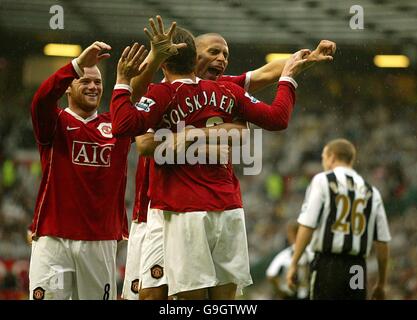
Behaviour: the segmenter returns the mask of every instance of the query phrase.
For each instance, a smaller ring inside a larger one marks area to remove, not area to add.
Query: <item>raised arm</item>
[[[164,30],[164,26],[162,18],[158,15],[156,16],[157,26],[152,18],[149,19],[149,23],[151,28],[151,32],[146,28],[143,30],[150,40],[151,46],[151,50],[143,63],[145,67],[142,73],[132,79],[130,84],[133,90],[131,100],[134,102],[138,101],[147,91],[148,86],[152,81],[155,74],[158,70],[163,61],[167,58],[178,53],[178,49],[182,48],[186,44],[173,44],[171,40],[173,32],[176,27],[176,22],[172,23],[170,28],[166,34]]]
[[[132,47],[126,47],[118,63],[117,70],[117,78],[112,97],[110,108],[112,123],[112,133],[116,136],[128,136],[135,137],[145,134],[149,128],[157,127],[171,100],[172,94],[170,86],[165,84],[154,84],[150,86],[147,94],[134,104],[130,100],[132,89],[129,84],[132,78],[140,74],[144,68],[142,63],[145,59],[147,53],[143,46],[139,46],[136,42]]]
[[[234,85],[234,93],[237,100],[237,106],[236,111],[238,116],[265,129],[273,131],[283,130],[288,126],[295,102],[295,91],[297,84],[293,78],[300,73],[307,60],[305,56],[309,54],[310,50],[304,49],[294,54],[286,63],[281,77],[279,83],[275,98],[271,106],[255,99],[238,86]]]
[[[61,111],[58,107],[57,103],[74,79],[83,76],[83,68],[93,66],[101,60],[110,56],[108,53],[102,53],[102,50],[109,50],[112,48],[105,43],[96,41],[82,52],[81,55],[70,63],[60,69],[42,83],[36,92],[32,101],[31,112],[34,131],[38,143],[43,144],[50,144],[56,127],[56,123],[58,116]]]
[[[41,84],[34,96],[32,101],[31,110],[32,122],[36,140],[38,144],[49,144],[52,140],[56,126],[56,122],[61,111],[58,107],[57,103],[71,83],[78,76],[72,64],[70,63],[61,68]]]
[[[253,93],[262,89],[278,81],[282,74],[285,65],[288,59],[281,59],[279,60],[274,60],[255,70],[251,72],[250,84],[248,90],[249,92]],[[336,44],[334,42],[327,40],[322,40],[314,51],[313,51],[306,57],[307,61],[303,69],[304,70],[312,66],[318,62],[330,61],[334,60],[332,56],[335,52],[336,48]]]
[[[134,101],[141,97],[144,91],[147,87],[159,65],[169,57],[178,53],[178,49],[183,47],[187,44],[173,44],[171,39],[176,26],[175,22],[172,23],[169,31],[165,33],[161,17],[157,15],[158,29],[153,19],[150,19],[151,32],[145,28],[144,30],[151,42],[152,54],[145,59],[147,53],[143,46],[140,47],[136,42],[132,48],[128,47],[125,49],[119,61],[117,69],[117,79],[110,110],[112,118],[112,131],[114,135],[119,136],[125,135],[134,136],[138,136],[144,134],[150,128],[157,125],[169,101],[170,93],[168,89],[161,86],[158,87],[159,90],[148,91],[147,97],[143,97],[133,105],[132,100]],[[131,94],[136,90],[134,99],[131,99]],[[130,86],[131,82],[135,86],[135,90]],[[135,81],[131,80],[137,77]]]
[[[112,123],[112,131],[115,136],[136,136],[145,133],[152,125],[149,108],[156,103],[154,100],[140,101],[137,109],[131,101],[132,88],[130,86],[130,82],[133,77],[140,75],[146,66],[142,65],[147,53],[143,45],[141,47],[137,42],[131,47],[129,46],[125,48],[119,60],[117,68],[117,78],[112,97],[110,108]]]

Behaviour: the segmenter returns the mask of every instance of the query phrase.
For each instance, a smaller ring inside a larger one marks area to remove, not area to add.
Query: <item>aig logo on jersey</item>
[[[142,111],[149,112],[151,107],[154,105],[155,105],[155,101],[149,98],[143,97],[142,97],[140,101],[135,103],[135,107],[140,111]]]
[[[72,156],[72,162],[75,164],[80,165],[100,167],[110,167],[111,157],[111,151],[115,144],[107,144],[101,145],[97,143],[85,142],[77,141],[73,141]]]
[[[107,138],[112,138],[112,124],[110,123],[100,123],[98,127],[97,128],[102,135]]]

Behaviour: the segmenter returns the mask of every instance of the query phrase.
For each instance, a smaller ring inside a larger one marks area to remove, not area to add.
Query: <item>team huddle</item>
[[[214,130],[220,136],[236,130],[243,136],[250,122],[266,130],[277,131],[287,129],[295,105],[296,77],[313,64],[332,60],[336,47],[332,41],[322,40],[314,51],[303,49],[293,54],[289,59],[273,61],[255,70],[236,76],[224,76],[229,57],[227,42],[220,34],[210,33],[195,37],[187,30],[177,27],[174,22],[166,33],[160,16],[150,20],[150,30],[144,28],[151,44],[149,52],[137,43],[124,49],[117,66],[117,77],[110,104],[110,112],[98,113],[103,88],[101,74],[96,64],[110,56],[111,46],[102,42],[95,42],[73,60],[44,81],[34,96],[31,108],[33,127],[40,154],[43,173],[31,229],[33,239],[30,266],[30,299],[117,299],[116,258],[118,241],[128,239],[127,261],[122,295],[123,299],[233,299],[246,287],[252,285],[244,213],[239,182],[230,163],[212,163],[158,164],[153,157],[165,142],[156,137],[161,128],[173,132],[173,150],[190,147],[180,145],[180,136],[204,133]],[[354,155],[344,162],[347,141],[340,139],[326,146],[326,170],[334,170],[313,180],[301,212],[293,260],[288,273],[288,284],[296,288],[297,263],[311,238],[314,249],[317,273],[313,299],[353,298],[343,286],[347,276],[339,275],[342,283],[328,288],[318,287],[320,278],[332,271],[325,259],[330,255],[352,258],[353,263],[363,265],[373,239],[377,241],[382,262],[390,237],[381,198],[376,188],[369,185],[352,169]],[[125,202],[128,153],[133,142],[139,152],[136,175],[135,204],[129,233]],[[269,105],[256,99],[250,94],[278,81],[274,101]],[[214,141],[206,139],[203,148],[206,153],[224,148],[224,140]],[[386,278],[386,262],[377,286],[382,297]],[[151,83],[158,69],[163,70],[164,80],[159,83]],[[58,101],[65,93],[69,102],[66,109],[59,108]],[[323,214],[324,207],[331,212]]]

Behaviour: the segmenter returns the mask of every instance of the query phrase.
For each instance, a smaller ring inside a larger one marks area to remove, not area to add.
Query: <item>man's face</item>
[[[91,68],[84,68],[84,76],[80,78],[73,81],[68,91],[70,93],[71,99],[74,104],[81,109],[86,112],[91,112],[98,108],[101,99],[102,93],[102,81],[100,71],[96,66]]]
[[[228,64],[229,50],[226,41],[222,37],[215,35],[209,35],[200,40],[197,44],[197,54],[196,75],[202,79],[211,80],[215,80],[222,75],[226,68]]]
[[[322,155],[322,167],[323,167],[325,171],[329,170],[332,168],[332,164],[334,160],[334,155],[330,152],[329,151],[327,146],[323,148]]]

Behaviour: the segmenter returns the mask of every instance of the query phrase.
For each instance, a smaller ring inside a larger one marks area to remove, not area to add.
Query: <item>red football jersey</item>
[[[288,81],[281,81],[274,103],[270,106],[255,99],[234,83],[206,81],[198,79],[194,82],[188,79],[165,83],[151,85],[146,95],[134,107],[130,101],[130,93],[121,86],[116,86],[112,98],[111,111],[113,123],[113,134],[118,135],[129,135],[134,136],[144,134],[148,128],[162,127],[176,131],[176,124],[180,121],[185,121],[185,125],[192,125],[196,127],[205,127],[208,120],[213,117],[221,117],[224,122],[232,122],[233,118],[237,116],[264,128],[271,130],[280,130],[287,127],[295,100],[294,86]],[[220,165],[160,165],[151,166],[150,191],[151,207],[166,210],[178,212],[201,211],[220,211],[242,207],[240,190],[235,187],[240,185],[234,181],[235,177],[230,170]]]
[[[147,222],[147,215],[149,202],[150,200],[148,195],[149,183],[149,174],[150,162],[153,160],[149,157],[139,156],[137,164],[135,184],[135,198],[133,211],[132,216],[132,221],[143,222]]]
[[[57,107],[57,102],[77,75],[72,65],[69,64],[60,69],[43,83],[37,91],[33,99],[31,111],[34,131],[40,154],[43,175],[36,203],[32,229],[35,236],[53,236],[76,240],[112,240],[121,239],[128,235],[127,219],[124,200],[127,174],[127,157],[131,142],[130,137],[116,138],[112,135],[110,113],[95,114],[87,119],[83,119],[68,108],[64,110]]]
[[[232,82],[238,85],[246,91],[249,91],[250,83],[250,79],[252,72],[250,71],[248,72],[247,72],[237,76],[229,75],[224,75],[218,78],[217,81],[223,81]]]
[[[153,159],[145,157],[139,156],[136,172],[136,177],[135,181],[136,185],[135,190],[135,197],[134,206],[132,214],[132,221],[143,222],[147,222],[147,215],[148,207],[150,199],[148,195],[149,180],[150,170],[150,163],[153,162]],[[246,90],[249,86],[250,82],[250,77],[251,73],[248,72],[238,76],[223,76],[218,79],[220,81],[227,81],[232,82],[238,85]],[[230,181],[236,183],[235,190],[239,190],[240,195],[240,185],[238,180],[235,176],[233,170],[233,166],[227,165],[228,169],[232,171],[231,174],[235,177]]]

